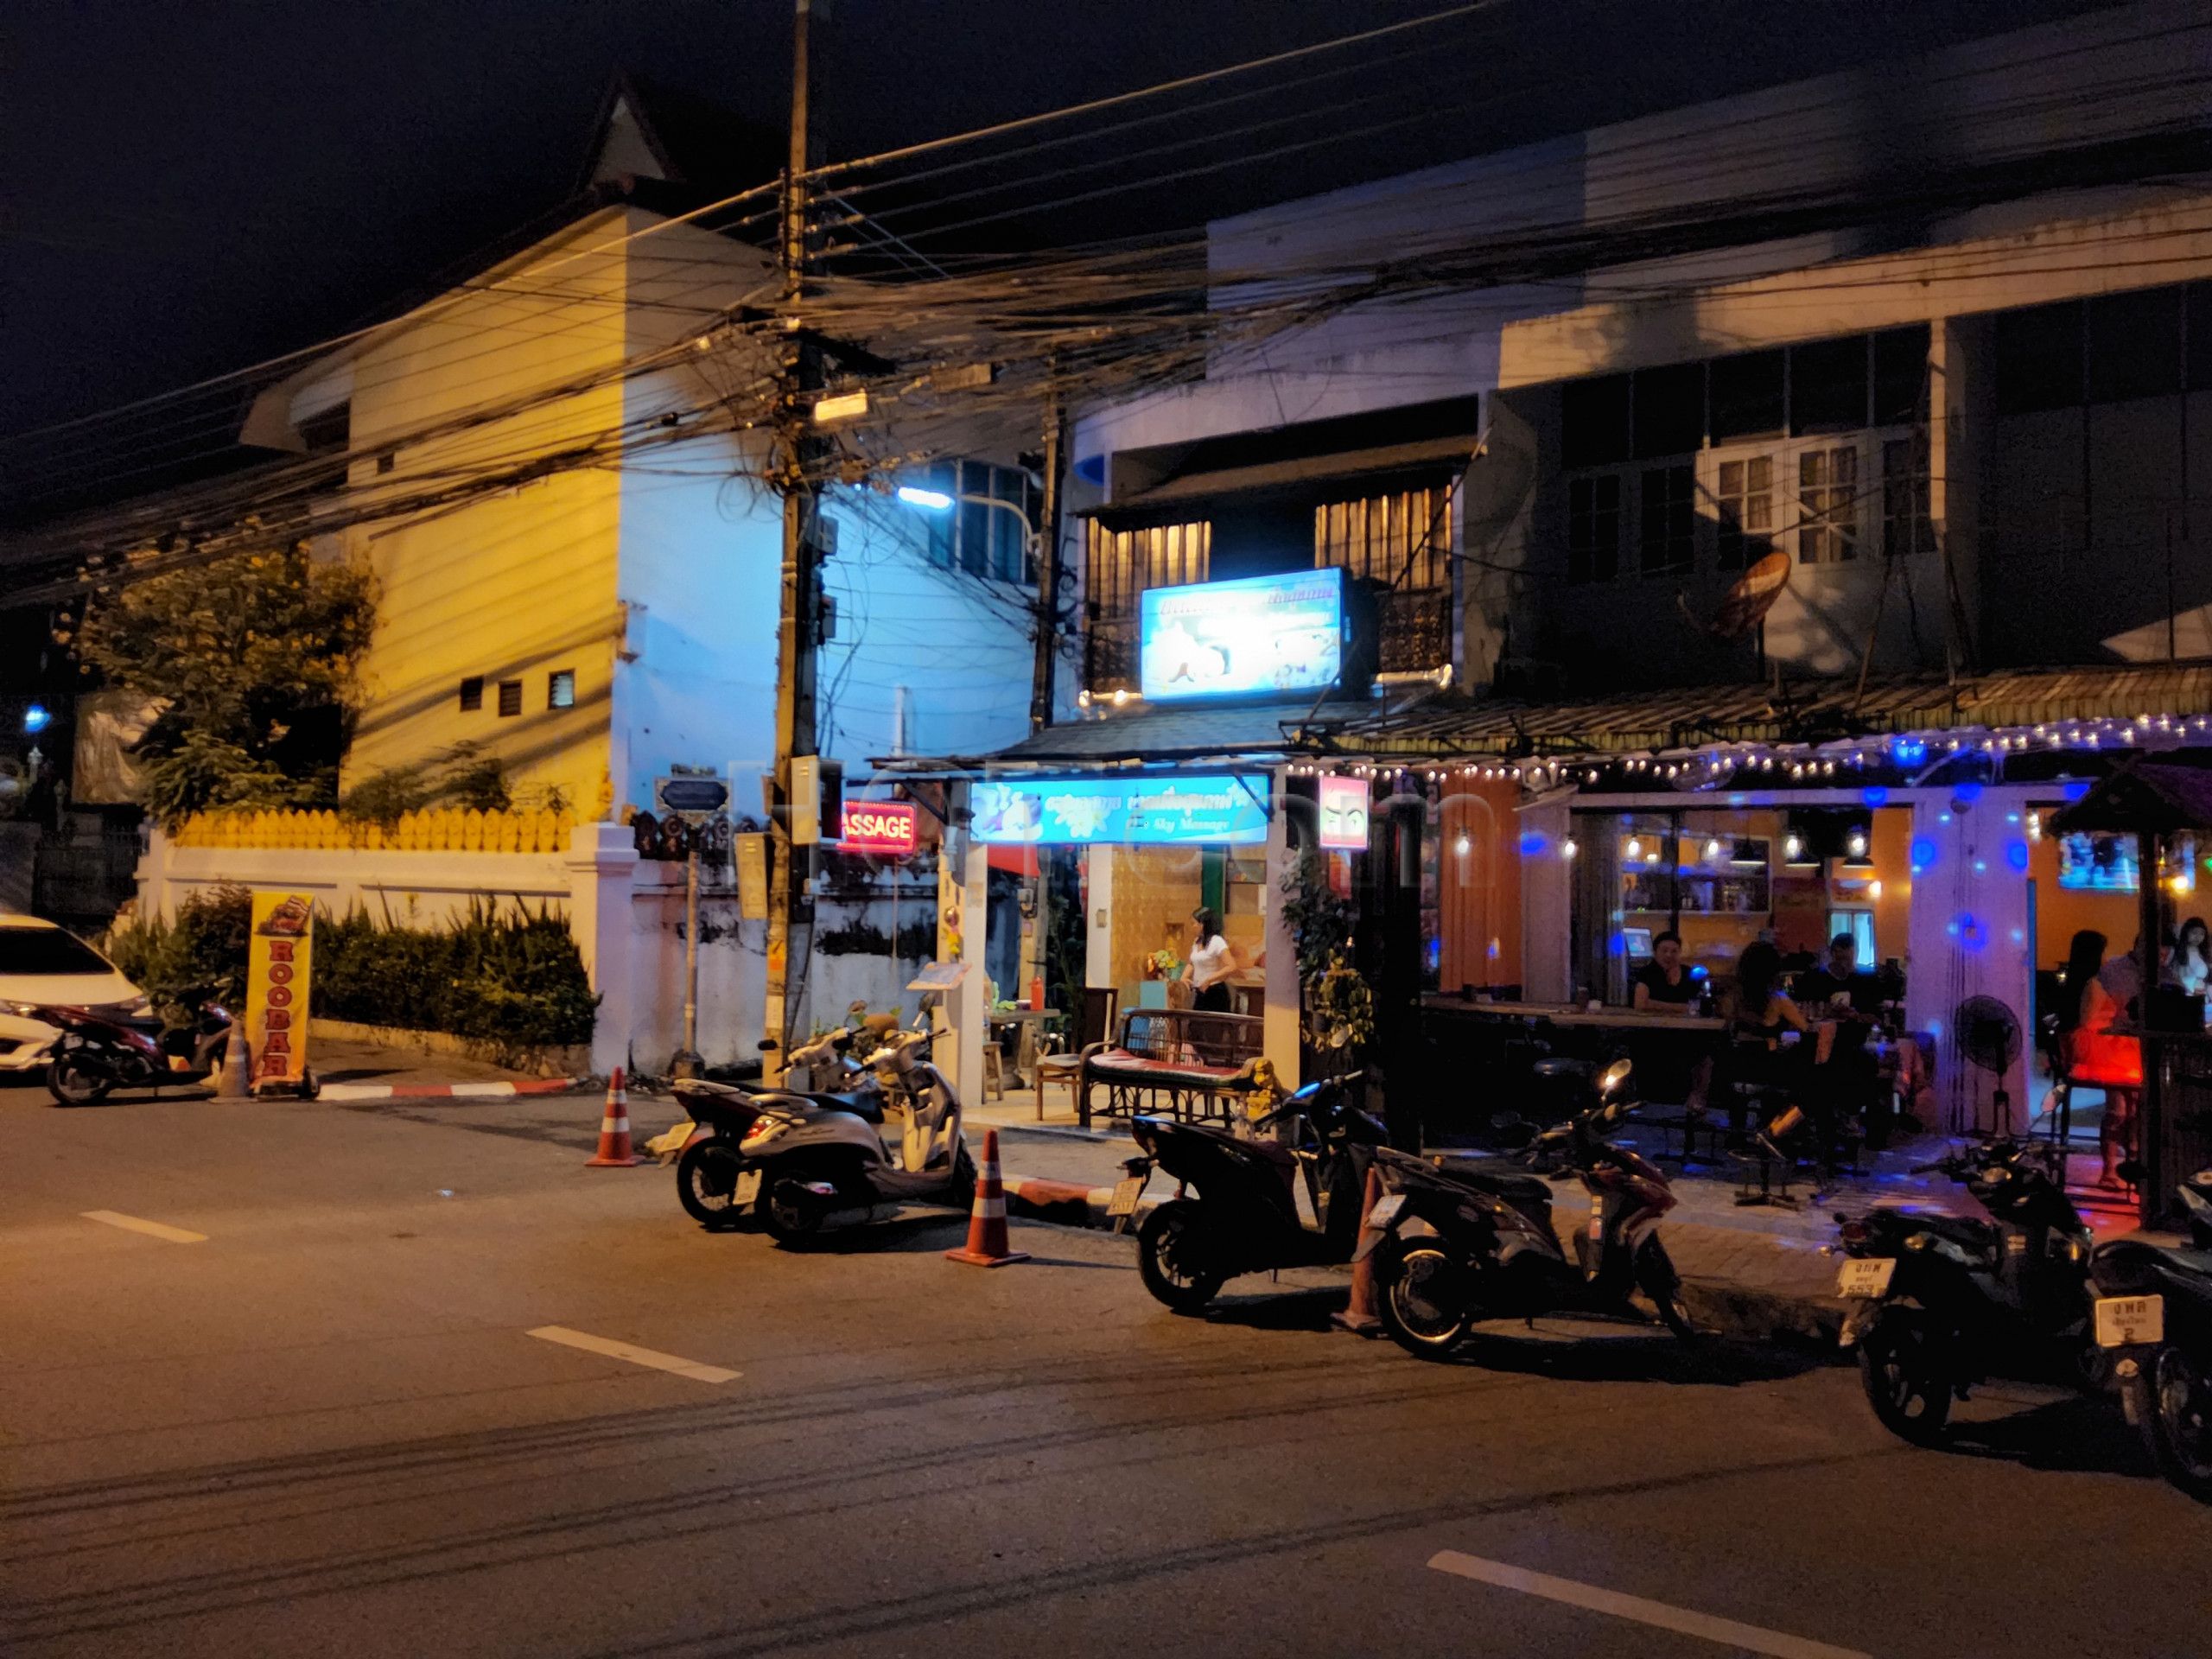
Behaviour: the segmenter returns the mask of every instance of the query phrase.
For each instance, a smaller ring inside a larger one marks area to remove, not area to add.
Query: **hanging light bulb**
[[[1717,837],[1709,837],[1704,844],[1702,851],[1705,861],[1708,862],[1717,862],[1720,858],[1724,850],[1721,843]]]
[[[1454,843],[1455,853],[1464,858],[1471,852],[1472,844],[1470,834],[1463,829],[1457,835]]]
[[[1579,849],[1577,842],[1571,836],[1562,839],[1560,845],[1560,854],[1563,859],[1571,860],[1575,857]]]
[[[1624,850],[1626,857],[1630,860],[1637,860],[1643,856],[1643,848],[1640,836],[1631,833],[1627,839]]]
[[[1853,857],[1862,857],[1866,854],[1868,845],[1867,837],[1864,830],[1854,828],[1848,835],[1846,844],[1848,855]]]
[[[1792,861],[1797,859],[1802,855],[1803,846],[1802,836],[1793,832],[1785,838],[1784,847],[1785,857]]]

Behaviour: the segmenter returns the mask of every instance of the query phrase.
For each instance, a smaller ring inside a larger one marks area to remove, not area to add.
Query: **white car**
[[[0,1071],[26,1071],[44,1066],[57,1028],[35,1017],[33,1011],[42,1007],[86,1007],[114,1016],[139,1016],[148,1010],[147,998],[111,962],[88,944],[54,924],[28,915],[0,912]]]

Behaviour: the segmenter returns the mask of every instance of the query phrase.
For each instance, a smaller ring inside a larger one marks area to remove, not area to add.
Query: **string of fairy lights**
[[[2145,715],[2131,717],[2072,719],[1994,728],[1936,728],[1809,742],[1721,741],[1683,748],[1599,755],[1581,752],[1485,758],[1356,754],[1290,765],[1291,777],[1344,776],[1394,781],[1510,783],[1535,792],[1567,786],[1662,786],[1679,791],[1713,789],[1742,783],[1766,789],[1840,787],[1870,774],[1900,777],[1911,783],[1934,780],[1955,763],[1965,763],[1977,777],[2001,782],[2005,758],[2037,754],[2107,754],[2212,743],[2212,715]]]

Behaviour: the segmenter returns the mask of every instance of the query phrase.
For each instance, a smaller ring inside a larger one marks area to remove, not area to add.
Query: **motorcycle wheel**
[[[957,1154],[954,1181],[947,1202],[957,1209],[972,1211],[979,1177],[977,1168],[963,1144]]]
[[[115,1085],[113,1078],[86,1070],[72,1057],[65,1056],[52,1062],[47,1072],[47,1085],[58,1105],[71,1106],[95,1103],[106,1096]]]
[[[703,1227],[713,1230],[734,1226],[743,1211],[736,1192],[743,1162],[734,1149],[718,1139],[709,1139],[685,1149],[676,1166],[679,1198],[684,1211]]]
[[[1399,1346],[1418,1357],[1437,1360],[1447,1359],[1465,1339],[1474,1319],[1463,1294],[1466,1267],[1454,1254],[1428,1237],[1405,1240],[1393,1236],[1378,1245],[1373,1255],[1381,1319],[1388,1333]]]
[[[1647,1243],[1637,1255],[1638,1283],[1653,1304],[1662,1325],[1680,1340],[1694,1343],[1700,1336],[1689,1319],[1680,1294],[1680,1278],[1662,1245],[1656,1238]]]
[[[1876,1417],[1890,1432],[1909,1443],[1923,1446],[1938,1445],[1945,1437],[1954,1393],[1953,1378],[1939,1357],[1940,1334],[1924,1311],[1891,1307],[1882,1311],[1858,1344],[1858,1356],[1864,1389]]]
[[[776,1242],[787,1245],[803,1243],[819,1231],[830,1211],[829,1203],[797,1185],[804,1177],[788,1175],[779,1178],[763,1173],[755,1207],[765,1229]]]
[[[1147,1290],[1163,1305],[1179,1313],[1194,1314],[1202,1312],[1219,1289],[1224,1275],[1198,1263],[1203,1256],[1202,1226],[1198,1205],[1185,1198],[1163,1203],[1151,1211],[1138,1231],[1139,1273]]]
[[[2189,1355],[2170,1344],[2158,1350],[2148,1370],[2125,1382],[2133,1397],[2129,1402],[2149,1455],[2162,1476],[2177,1489],[2202,1503],[2212,1503],[2212,1428],[2206,1421],[2208,1410],[2212,1410],[2212,1383]]]

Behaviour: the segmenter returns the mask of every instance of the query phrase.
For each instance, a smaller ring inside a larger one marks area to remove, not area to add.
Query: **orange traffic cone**
[[[1027,1253],[1011,1251],[999,1163],[996,1128],[987,1128],[967,1243],[963,1249],[945,1251],[947,1258],[983,1267],[995,1267],[1027,1259]]]
[[[588,1166],[633,1166],[642,1161],[633,1154],[622,1068],[617,1065],[611,1074],[596,1154],[588,1160]]]
[[[1382,1325],[1377,1313],[1372,1251],[1353,1264],[1351,1300],[1345,1311],[1332,1315],[1332,1324],[1355,1334],[1370,1338],[1379,1333]],[[1378,1172],[1370,1165],[1365,1178],[1361,1205],[1361,1228],[1357,1243],[1368,1243],[1367,1218],[1379,1199],[1381,1185]]]

